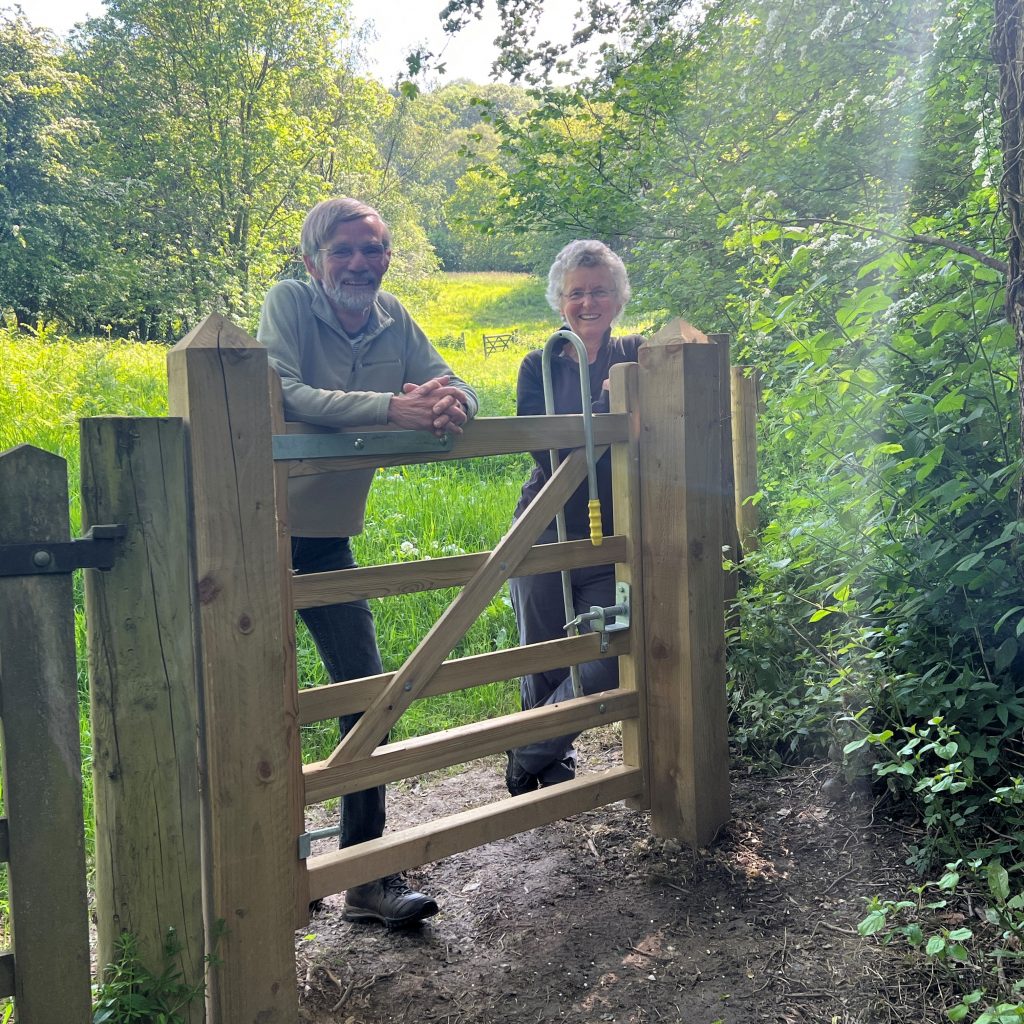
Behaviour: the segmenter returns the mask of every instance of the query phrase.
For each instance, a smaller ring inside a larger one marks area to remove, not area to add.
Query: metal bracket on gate
[[[566,629],[589,622],[593,631],[600,633],[600,651],[603,655],[607,650],[610,633],[622,631],[630,627],[630,584],[616,582],[616,604],[607,608],[592,605],[589,612],[582,613],[566,625]]]
[[[0,577],[23,576],[46,574],[66,574],[80,568],[111,569],[115,562],[118,542],[126,536],[127,530],[124,525],[94,525],[80,538],[65,542],[48,542],[6,545],[0,545]]]
[[[306,832],[299,835],[298,840],[298,855],[300,860],[306,860],[311,856],[312,848],[312,843],[314,840],[339,836],[341,832],[340,824],[339,826],[327,827]]]
[[[354,433],[316,434],[282,434],[272,436],[272,455],[274,460],[291,460],[367,456],[412,454],[451,451],[452,439],[448,434],[438,437],[426,431],[414,430],[396,430]]]

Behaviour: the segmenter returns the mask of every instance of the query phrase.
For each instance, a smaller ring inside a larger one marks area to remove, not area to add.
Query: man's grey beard
[[[327,295],[332,302],[341,308],[353,312],[360,312],[370,307],[375,300],[380,288],[379,284],[354,285],[350,284],[336,284],[332,282],[324,282],[323,286]]]

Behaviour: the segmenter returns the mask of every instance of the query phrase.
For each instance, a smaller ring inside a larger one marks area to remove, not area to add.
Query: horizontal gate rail
[[[614,802],[642,797],[644,787],[640,768],[621,766],[508,800],[455,814],[405,829],[362,844],[315,857],[308,862],[311,898],[319,898],[387,874],[408,869]]]
[[[578,448],[561,464],[486,559],[484,565],[465,588],[459,593],[398,671],[385,691],[380,694],[344,738],[328,760],[332,764],[370,754],[402,714],[421,693],[426,684],[506,580],[516,572],[518,566],[546,525],[585,477],[587,468],[585,454]]]
[[[371,756],[335,764],[322,762],[304,767],[307,804],[319,802],[342,794],[452,766],[529,743],[581,731],[636,716],[638,712],[637,692],[617,690],[583,697],[560,704],[549,705],[379,746]]]
[[[289,461],[288,475],[293,477],[318,473],[386,467],[546,450],[553,448],[579,448],[584,444],[582,416],[575,414],[508,418],[476,418],[465,433],[454,437],[450,450],[413,453],[377,454]],[[593,416],[594,445],[606,445],[627,440],[628,418],[625,414],[612,413]],[[287,423],[287,433],[324,433],[304,424]],[[351,434],[358,436],[359,431],[344,431]]]
[[[367,598],[379,598],[465,585],[485,563],[490,552],[480,552],[421,561],[395,563],[295,576],[292,585],[295,607],[302,609]],[[627,537],[617,534],[604,538],[601,546],[594,546],[589,539],[534,546],[516,569],[516,575],[521,576],[620,562],[626,558]]]
[[[604,657],[617,657],[631,652],[630,632],[610,634],[606,651],[601,653],[599,634],[590,633],[448,661],[441,666],[422,691],[421,697],[436,696],[494,682],[508,680],[524,674],[533,674]],[[390,672],[301,690],[299,694],[299,724],[307,724],[364,710],[394,676]]]

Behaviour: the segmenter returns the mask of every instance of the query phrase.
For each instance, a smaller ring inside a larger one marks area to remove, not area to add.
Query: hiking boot
[[[377,921],[392,929],[416,924],[438,912],[438,905],[434,899],[421,893],[411,890],[400,875],[393,874],[371,882],[351,888],[346,893],[343,916],[346,920],[357,922]]]
[[[522,795],[536,790],[540,784],[538,777],[528,772],[517,763],[514,750],[508,750],[506,754],[508,759],[505,776],[506,784],[509,793],[513,796]]]
[[[540,787],[546,787],[572,780],[576,775],[576,759],[569,755],[559,760],[553,762],[542,770],[538,777]]]

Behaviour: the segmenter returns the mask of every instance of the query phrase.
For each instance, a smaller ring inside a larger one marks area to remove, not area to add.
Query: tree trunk
[[[1002,125],[1003,172],[1000,185],[1002,199],[1010,224],[1008,243],[1008,267],[1006,281],[1006,315],[1015,332],[1020,366],[1018,390],[1022,450],[1024,454],[1024,105],[1024,6],[1017,0],[995,0],[995,27],[992,39],[992,48],[1000,73],[999,89]],[[1024,472],[1018,486],[1018,516],[1024,519]]]

